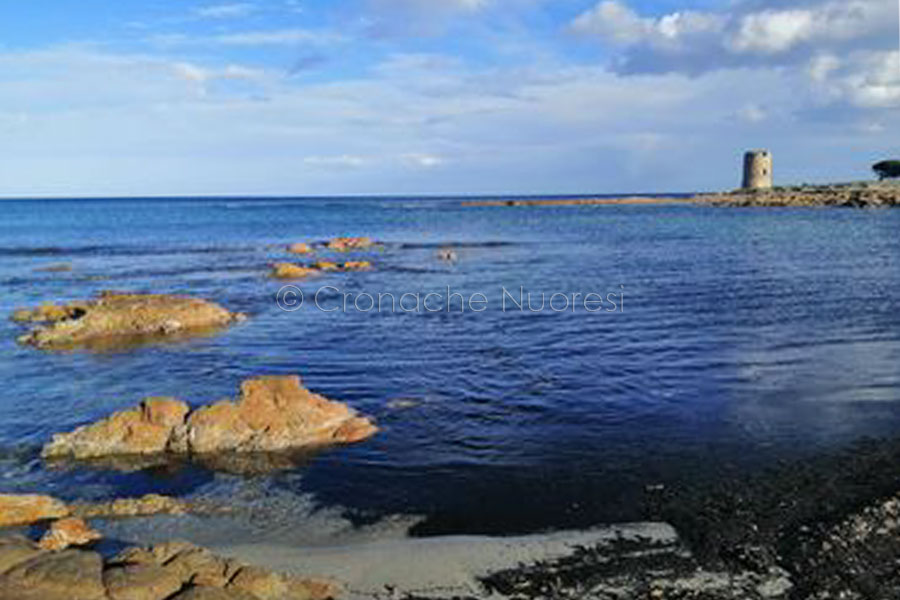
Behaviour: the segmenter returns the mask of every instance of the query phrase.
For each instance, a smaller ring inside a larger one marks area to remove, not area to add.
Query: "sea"
[[[900,427],[900,211],[725,208],[686,204],[516,207],[464,206],[461,198],[232,198],[4,200],[0,208],[0,493],[46,493],[70,500],[95,500],[160,493],[187,499],[210,498],[254,507],[258,526],[287,529],[319,512],[362,527],[390,519],[412,518],[412,535],[526,534],[641,520],[651,494],[696,488],[751,475],[778,464],[846,448],[864,438],[896,435]],[[46,465],[39,450],[56,432],[68,431],[153,396],[175,396],[196,406],[234,396],[242,379],[265,374],[299,374],[308,388],[374,417],[382,430],[370,441],[303,457],[270,472],[223,472],[185,463],[118,471],[99,465]],[[88,298],[107,289],[194,295],[247,314],[248,320],[216,335],[137,347],[49,352],[17,344],[24,327],[7,319],[17,307]],[[311,260],[285,253],[286,244],[316,243],[338,236],[369,236],[381,245],[338,260],[370,260],[371,271],[326,274],[295,283],[269,279],[272,263]],[[298,503],[305,512],[263,509]]]

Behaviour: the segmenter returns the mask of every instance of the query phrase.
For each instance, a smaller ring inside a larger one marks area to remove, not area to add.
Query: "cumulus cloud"
[[[588,11],[577,17],[572,24],[573,30],[579,33],[598,36],[619,45],[635,45],[644,44],[671,49],[680,45],[694,37],[718,33],[722,30],[725,24],[725,18],[717,14],[694,12],[676,12],[656,18],[641,17],[628,6],[616,0],[604,0]]]
[[[900,54],[896,51],[862,51],[853,53],[843,60],[832,57],[819,57],[810,69],[813,79],[825,96],[835,101],[842,101],[858,108],[867,109],[881,109],[900,108]]]
[[[641,16],[621,0],[604,0],[575,18],[571,25],[572,31],[624,49],[617,64],[620,71],[655,71],[678,70],[696,72],[717,68],[744,66],[791,64],[801,62],[825,48],[843,48],[849,43],[879,46],[896,42],[897,6],[884,0],[820,0],[816,2],[740,2],[727,10],[699,12],[685,11],[651,17]]]

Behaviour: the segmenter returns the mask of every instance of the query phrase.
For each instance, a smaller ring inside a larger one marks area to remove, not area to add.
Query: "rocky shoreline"
[[[625,196],[614,198],[584,198],[495,200],[462,202],[463,207],[532,207],[628,205],[698,204],[705,205],[735,207],[832,207],[859,208],[884,208],[900,206],[900,184],[888,182],[857,182],[843,184],[784,186],[769,189],[747,190],[742,189],[726,192],[716,192],[679,196]]]
[[[856,208],[886,208],[900,206],[900,185],[886,182],[861,182],[843,184],[782,187],[760,190],[737,190],[732,192],[719,194],[704,194],[693,197],[693,201],[733,207],[833,207]]]

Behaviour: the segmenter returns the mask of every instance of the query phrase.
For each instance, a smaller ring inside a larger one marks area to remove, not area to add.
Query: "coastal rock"
[[[374,435],[377,429],[373,423],[342,403],[329,400],[302,387],[299,376],[265,377],[248,380],[242,383],[240,396],[237,402],[224,401],[195,411],[190,415],[187,426],[188,443],[191,451],[198,454],[228,450],[267,452],[303,447],[341,444],[358,442]]]
[[[36,272],[55,273],[60,273],[69,272],[73,271],[73,265],[69,263],[55,263],[39,267],[35,269]]]
[[[183,584],[191,586],[176,597],[201,598],[244,598],[250,600],[322,600],[336,597],[340,591],[340,587],[329,581],[318,579],[308,579],[275,573],[214,555],[206,549],[183,542],[172,542],[145,548],[131,548],[121,553],[111,561],[112,568],[107,571],[107,583],[114,577],[120,584],[116,586],[124,589],[126,581],[137,579],[152,583],[154,573],[157,581],[167,581],[166,588],[179,589]],[[141,600],[145,597],[121,596],[122,600]],[[110,593],[114,600],[120,599]],[[177,581],[179,587],[173,587]]]
[[[281,600],[285,599],[300,600],[325,600],[338,596],[340,592],[340,587],[330,581],[315,579],[304,579],[272,572],[256,567],[248,566],[240,569],[230,582],[227,589],[246,592],[261,600]]]
[[[288,247],[287,251],[292,254],[300,254],[304,255],[307,254],[311,254],[313,251],[309,245],[305,243],[296,243],[289,246]]]
[[[318,268],[311,268],[296,264],[290,263],[278,263],[273,266],[269,277],[277,279],[298,279],[313,276],[319,273]]]
[[[48,496],[38,495],[0,495],[0,527],[26,525],[44,520],[62,518],[69,515],[69,509],[62,501]]]
[[[0,574],[5,573],[15,566],[45,553],[31,541],[22,536],[11,536],[7,537],[0,537]]]
[[[54,521],[39,542],[39,547],[45,550],[54,551],[60,551],[72,546],[83,546],[102,538],[100,533],[90,528],[85,521],[79,518],[70,517]]]
[[[70,549],[55,553],[41,553],[6,570],[0,577],[0,600],[108,600],[103,583],[102,573],[103,561],[98,553]]]
[[[86,459],[115,455],[136,455],[152,453],[200,455],[224,452],[271,452],[352,443],[364,440],[377,432],[377,428],[372,422],[344,404],[326,398],[303,388],[299,376],[254,378],[242,383],[240,397],[235,401],[223,401],[190,412],[186,404],[170,399],[153,399],[144,401],[138,408],[119,412],[97,423],[81,427],[70,433],[58,434],[43,448],[42,455],[46,458],[63,458]]]
[[[68,305],[57,305],[46,303],[32,309],[19,309],[15,311],[11,317],[13,321],[23,323],[54,323],[82,316],[86,311],[85,305],[77,303],[73,303]]]
[[[741,207],[835,207],[858,208],[880,208],[900,206],[900,186],[892,183],[867,183],[858,183],[823,185],[808,185],[788,187],[779,187],[762,190],[738,190],[733,192],[720,194],[708,194],[697,196],[693,200],[726,206]]]
[[[183,582],[181,577],[159,565],[153,564],[127,564],[107,568],[103,574],[103,580],[110,600],[162,600],[170,597],[183,587]]]
[[[174,515],[207,510],[194,504],[170,497],[156,494],[149,494],[139,498],[121,498],[106,502],[86,504],[73,504],[70,508],[73,515],[82,518],[114,518],[159,515],[163,514]]]
[[[335,271],[340,270],[340,265],[334,262],[330,261],[319,261],[313,264],[313,268],[320,271]]]
[[[326,243],[326,248],[333,251],[342,252],[348,252],[358,250],[365,250],[371,248],[375,243],[369,237],[339,237],[331,240]]]
[[[368,270],[372,268],[371,262],[367,261],[348,261],[343,264],[341,268],[346,271],[361,271]]]
[[[42,348],[59,348],[98,345],[114,339],[180,335],[205,331],[223,327],[244,318],[242,314],[233,313],[214,303],[200,299],[169,295],[104,292],[94,300],[63,305],[45,305],[31,311],[17,311],[12,317],[19,322],[46,322],[19,339],[20,343],[33,345]]]
[[[190,409],[187,404],[174,399],[162,398],[153,398],[145,400],[136,408],[115,413],[111,416],[96,423],[81,427],[70,433],[54,435],[52,441],[43,448],[42,455],[46,458],[69,456],[79,459],[84,459],[114,455],[153,454],[165,452],[175,429],[183,425]]]
[[[129,548],[105,563],[97,552],[73,549],[51,552],[20,536],[0,538],[0,600],[169,600],[173,598],[219,598],[233,600],[325,600],[337,596],[341,588],[329,581],[281,575],[214,555],[206,549],[184,542],[171,542],[147,548]]]
[[[254,596],[239,590],[228,590],[220,588],[205,586],[193,586],[175,596],[170,600],[260,600]]]

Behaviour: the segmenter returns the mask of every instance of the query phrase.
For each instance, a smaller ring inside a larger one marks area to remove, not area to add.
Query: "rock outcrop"
[[[333,251],[340,252],[346,252],[371,249],[376,243],[370,238],[366,237],[339,237],[331,240],[326,243],[326,248]]]
[[[46,550],[22,537],[0,538],[0,600],[167,600],[177,598],[240,600],[325,600],[339,596],[341,587],[327,580],[309,579],[275,573],[216,556],[205,549],[182,542],[174,542],[147,548],[132,548],[105,562],[97,552],[69,549],[56,552]]]
[[[900,186],[892,183],[851,183],[853,184],[811,185],[788,187],[779,187],[763,190],[742,190],[721,194],[707,194],[695,197],[695,201],[729,206],[742,207],[758,206],[765,207],[835,207],[858,208],[883,208],[900,206]]]
[[[372,268],[371,262],[367,261],[347,261],[341,266],[342,270],[349,271],[361,271],[368,270]]]
[[[81,518],[115,518],[148,516],[165,514],[172,515],[223,510],[209,505],[201,505],[195,502],[188,502],[172,497],[155,494],[148,494],[139,498],[120,498],[105,502],[89,503],[76,503],[69,506],[72,515]]]
[[[63,458],[86,459],[119,455],[163,454],[200,455],[222,452],[273,452],[301,448],[311,448],[357,442],[374,435],[378,428],[368,419],[360,416],[345,404],[328,399],[303,388],[299,376],[262,377],[243,381],[240,397],[235,401],[223,401],[191,411],[186,404],[173,399],[148,399],[137,408],[120,412],[96,423],[79,428],[70,433],[58,434],[43,448],[42,455],[46,458]]]
[[[79,518],[69,517],[53,522],[38,544],[41,549],[55,551],[60,551],[72,546],[84,546],[102,538],[101,534],[89,527],[85,521]]]
[[[167,496],[155,494],[149,494],[139,498],[118,498],[111,501],[67,504],[61,500],[49,496],[35,495],[0,495],[0,527],[29,525],[43,521],[73,517],[78,519],[131,517],[167,514],[181,514],[203,512],[218,512],[227,509],[200,502],[189,502]],[[74,525],[65,522],[63,526]]]
[[[304,243],[297,243],[290,245],[287,249],[288,253],[295,254],[299,254],[304,255],[313,253],[312,248],[308,244]]]
[[[243,319],[244,315],[233,313],[214,303],[201,299],[169,295],[102,292],[97,299],[60,305],[43,305],[33,310],[20,310],[13,314],[13,319],[20,322],[43,323],[19,339],[20,343],[33,345],[42,348],[61,348],[100,345],[121,339],[175,336],[214,330]]]
[[[312,268],[297,264],[289,263],[278,263],[273,266],[269,276],[276,279],[298,279],[310,277],[319,274],[320,270],[316,268]]]
[[[103,580],[103,561],[100,555],[94,552],[70,549],[59,552],[46,551],[24,538],[7,538],[0,543],[0,564],[3,568],[0,574],[0,600],[108,600]]]
[[[331,261],[318,261],[311,266],[318,271],[336,271],[340,270],[340,266],[338,263]]]
[[[39,521],[67,517],[70,513],[70,509],[60,500],[48,496],[38,495],[0,495],[0,527],[6,527],[32,524]]]

